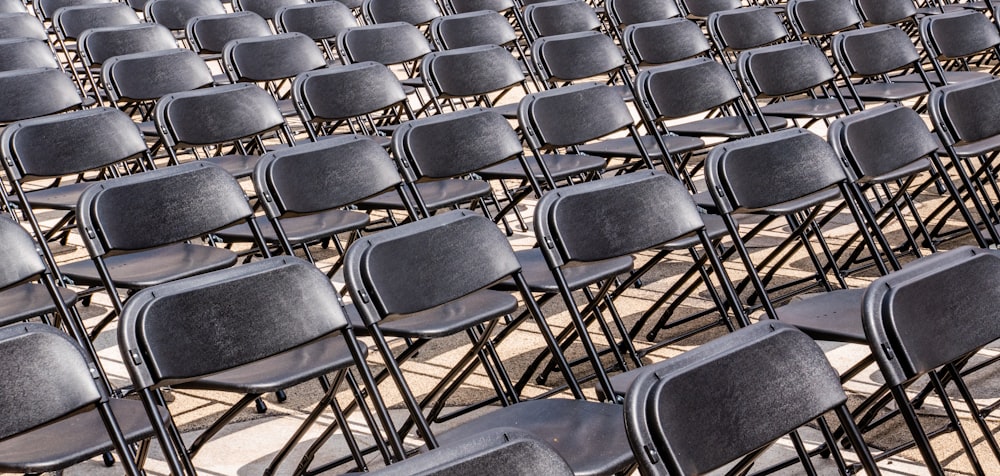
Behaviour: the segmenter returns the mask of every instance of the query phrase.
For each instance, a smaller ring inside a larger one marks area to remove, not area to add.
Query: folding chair
[[[764,7],[748,7],[714,12],[708,17],[707,24],[708,32],[718,54],[723,61],[732,68],[737,64],[739,56],[743,51],[778,43],[787,43],[793,38],[779,15],[775,10]]]
[[[549,89],[582,81],[604,81],[608,84],[615,85],[615,88],[624,99],[631,100],[634,96],[627,66],[621,51],[610,36],[596,31],[585,31],[544,37],[535,41],[532,46],[531,58],[544,88]]]
[[[0,39],[0,72],[14,71],[18,70],[46,68],[57,69],[62,68],[47,42],[30,38],[11,38],[7,39]]]
[[[458,476],[472,474],[487,476],[533,476],[541,474],[556,476],[573,476],[573,471],[559,455],[549,445],[528,433],[512,429],[499,428],[473,437],[466,441],[433,450],[424,454],[414,456],[402,461],[372,472],[372,476]]]
[[[678,0],[678,5],[682,10],[688,19],[699,21],[705,21],[712,13],[739,8],[743,6],[742,0]]]
[[[221,1],[205,0],[151,0],[144,5],[144,13],[147,20],[164,26],[171,30],[175,36],[186,39],[186,25],[189,20],[198,16],[217,15],[227,13]]]
[[[682,15],[674,0],[605,0],[605,8],[611,25],[620,32],[630,25],[672,19]]]
[[[517,32],[511,24],[509,19],[502,14],[491,10],[452,14],[436,18],[432,21],[429,29],[433,41],[438,50],[445,50],[486,45],[502,46],[516,56],[522,70],[522,75],[526,73],[531,79],[536,90],[540,88],[537,75],[527,57],[523,36]]]
[[[5,0],[2,2],[0,2],[0,14],[13,13],[26,13],[27,11],[26,4],[18,0]]]
[[[40,20],[44,22],[49,22],[57,10],[64,7],[103,3],[111,3],[110,0],[40,0],[37,2],[31,2],[34,8],[35,16]]]
[[[135,294],[124,309],[119,327],[119,346],[131,378],[144,404],[150,409],[163,402],[160,390],[167,385],[174,389],[213,390],[247,395],[196,438],[189,448],[185,448],[176,427],[169,420],[167,425],[156,425],[157,434],[172,474],[195,474],[191,459],[234,415],[260,395],[318,378],[325,395],[271,462],[266,472],[273,474],[281,462],[328,405],[332,407],[360,471],[367,468],[335,397],[339,386],[346,378],[357,396],[362,394],[349,372],[356,369],[376,410],[377,418],[362,404],[367,421],[386,461],[403,458],[403,450],[365,360],[365,347],[359,343],[345,316],[339,296],[325,275],[312,265],[291,256],[270,259],[155,286]],[[392,453],[385,446],[379,426],[387,430]],[[326,375],[336,371],[332,384]]]
[[[287,6],[279,8],[275,13],[274,22],[278,33],[298,32],[305,34],[321,45],[329,62],[342,62],[334,47],[337,36],[346,29],[358,26],[358,20],[351,11],[342,3],[335,1],[330,1]]]
[[[263,37],[236,39],[228,42],[222,53],[222,62],[231,83],[254,82],[269,92],[277,102],[279,108],[285,116],[295,115],[296,111],[291,99],[291,83],[298,74],[325,67],[328,63],[322,52],[312,39],[301,33],[285,33]]]
[[[404,86],[407,94],[417,93],[419,88],[423,86],[423,81],[420,77],[422,57],[432,51],[430,43],[421,31],[415,26],[405,22],[390,22],[347,29],[339,34],[337,40],[337,48],[342,60],[346,64],[373,61],[400,71],[399,80]],[[418,100],[423,104],[416,113],[423,113],[427,106],[418,94]]]
[[[849,0],[790,0],[786,5],[787,18],[799,40],[810,40],[822,48],[829,46],[829,41],[832,36],[840,32],[858,29],[863,26],[863,21],[853,2]]]
[[[29,13],[0,13],[0,38],[27,38],[48,41],[49,39],[47,31],[40,21],[33,15]]]
[[[155,108],[155,122],[173,164],[179,163],[183,155],[190,155],[197,159],[209,161],[221,166],[234,177],[241,178],[250,176],[261,154],[274,144],[265,144],[265,139],[269,140],[276,134],[283,144],[294,145],[291,132],[273,97],[261,88],[253,84],[233,84],[217,87],[169,94],[160,99]]]
[[[627,60],[636,74],[644,67],[669,63],[709,54],[711,47],[706,36],[698,25],[690,20],[679,18],[630,25],[626,27],[622,33],[621,41]]]
[[[430,449],[464,441],[485,430],[511,426],[534,435],[552,446],[577,474],[608,474],[627,470],[632,464],[632,455],[625,440],[621,406],[571,399],[549,399],[518,402],[505,381],[502,363],[493,352],[489,341],[498,319],[516,309],[518,301],[509,293],[487,289],[505,277],[512,277],[551,349],[557,349],[556,343],[525,286],[518,261],[505,236],[489,219],[467,211],[451,211],[364,237],[348,249],[345,258],[345,277],[351,296],[372,336],[414,423]],[[433,432],[428,421],[435,420],[446,398],[438,399],[427,417],[410,389],[400,365],[429,339],[446,337],[458,333],[467,333],[474,343],[470,351],[451,366],[451,370],[422,402],[427,403],[437,398],[444,385],[464,375],[467,365],[477,358],[494,371],[489,374],[496,390],[507,406],[474,418],[444,433]],[[414,345],[396,356],[386,338],[412,338]]]
[[[847,96],[857,99],[860,107],[864,108],[864,101],[899,102],[909,99],[919,98],[914,107],[919,109],[925,97],[933,86],[931,76],[923,70],[920,55],[906,33],[896,27],[888,25],[880,25],[853,31],[845,31],[833,37],[831,46],[834,58],[840,71],[847,78],[846,87]],[[908,74],[919,77],[921,82],[910,82]]]
[[[497,104],[509,93],[519,88],[522,95],[531,93],[526,81],[521,62],[502,46],[484,45],[433,52],[424,57],[422,68],[422,75],[427,89],[438,112],[443,113],[445,103],[454,111],[460,106],[467,107],[471,101],[472,106],[488,107],[511,119],[516,118],[517,103]]]
[[[830,434],[824,415],[833,412],[847,432],[851,444],[867,474],[876,475],[880,473],[846,406],[847,398],[835,371],[818,345],[800,331],[779,322],[770,321],[758,323],[714,340],[650,367],[641,369],[627,394],[625,410],[628,435],[642,475],[671,475],[704,474],[738,460],[737,466],[727,469],[735,475],[748,472],[755,459],[784,435],[792,433],[793,441],[800,443],[794,431],[813,422],[820,426],[833,453],[840,473],[851,474]],[[816,472],[807,457],[801,457],[803,474]]]
[[[15,121],[58,113],[82,107],[80,91],[66,73],[60,69],[50,68],[39,68],[0,72],[0,104],[5,104],[0,110],[0,124],[8,124]]]
[[[266,20],[274,21],[275,16],[278,9],[290,6],[303,5],[307,3],[306,0],[234,0],[233,5],[234,11],[247,11],[255,13]]]
[[[5,382],[0,393],[0,472],[38,474],[63,469],[112,450],[116,451],[127,475],[133,476],[141,474],[133,452],[127,443],[150,438],[153,430],[140,403],[133,400],[111,398],[92,358],[66,334],[47,325],[34,322],[0,327],[0,352],[5,356],[0,365],[0,374]],[[160,416],[153,408],[153,418],[159,420]]]
[[[992,408],[980,409],[969,390],[961,369],[975,353],[999,337],[993,318],[999,298],[994,280],[1000,271],[1000,260],[995,251],[963,247],[942,254],[948,259],[939,259],[935,256],[916,261],[900,271],[878,279],[870,286],[864,300],[864,327],[881,373],[927,467],[932,474],[946,474],[929,441],[929,436],[921,424],[906,390],[918,377],[927,376],[934,391],[939,396],[952,430],[956,430],[963,451],[977,474],[986,474],[945,390],[946,385],[953,384],[972,415],[994,457],[1000,459],[1000,449],[985,418]]]
[[[963,10],[950,13],[926,16],[920,20],[920,35],[921,43],[931,60],[936,76],[933,81],[937,84],[951,84],[991,76],[998,71],[996,66],[984,71],[972,71],[968,62],[975,60],[979,65],[988,60],[1000,61],[1000,33],[994,23],[982,13],[971,10]],[[981,55],[985,58],[974,58]]]
[[[435,0],[365,0],[362,4],[361,11],[368,24],[374,24],[398,22],[404,22],[419,27],[428,25],[433,19],[443,15],[438,4]]]
[[[99,71],[104,62],[115,56],[134,53],[178,48],[176,40],[167,28],[157,24],[141,23],[140,24],[111,27],[92,28],[84,31],[77,40],[77,49],[81,59],[88,82],[93,85],[96,90],[104,88],[98,80]]]
[[[194,17],[188,20],[185,31],[187,39],[192,50],[200,54],[207,59],[216,59],[223,50],[228,42],[235,39],[261,37],[273,34],[270,26],[264,18],[254,12],[246,11]]]
[[[895,25],[903,27],[911,27],[916,25],[919,11],[912,0],[853,0],[858,10],[867,25]]]
[[[530,44],[542,37],[589,31],[599,31],[604,26],[593,7],[583,0],[553,0],[535,3],[525,6],[523,12],[525,37]]]
[[[133,9],[126,4],[114,2],[72,6],[60,8],[53,15],[52,19],[53,29],[56,35],[56,43],[61,51],[66,62],[67,69],[75,75],[80,76],[84,65],[77,49],[77,40],[84,31],[91,28],[137,25],[140,21]],[[84,74],[76,81],[84,88],[89,87],[100,105],[104,104],[96,84],[88,83],[92,76]]]

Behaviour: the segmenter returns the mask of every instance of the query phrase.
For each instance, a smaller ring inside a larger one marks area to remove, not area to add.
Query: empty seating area
[[[878,474],[999,474],[1000,326],[1000,1],[947,0],[0,0],[0,474],[355,474],[487,475]]]

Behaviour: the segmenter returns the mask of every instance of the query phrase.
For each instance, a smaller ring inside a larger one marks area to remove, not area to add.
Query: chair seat
[[[16,322],[41,315],[55,312],[56,308],[45,286],[41,284],[27,283],[16,287],[0,292],[0,325]],[[57,288],[63,303],[70,307],[77,301],[77,294],[71,290],[64,288]]]
[[[558,181],[574,176],[603,170],[606,165],[606,160],[602,158],[583,154],[545,154],[541,158],[554,180]],[[525,179],[525,170],[518,160],[510,160],[492,166],[477,172],[482,177],[487,180],[502,179]],[[544,175],[540,166],[537,161],[530,158],[527,161],[532,174],[537,180],[544,180]]]
[[[985,154],[993,151],[1000,147],[1000,135],[996,135],[975,142],[959,145],[955,147],[956,154],[960,157],[973,157]]]
[[[946,84],[955,84],[963,82],[991,76],[990,73],[982,71],[945,71],[944,74]],[[922,83],[923,81],[921,77],[917,72],[903,75],[890,77],[893,82],[915,82]],[[941,85],[937,75],[934,71],[928,71],[927,76],[931,83],[937,85]]]
[[[619,473],[630,467],[635,461],[625,433],[623,410],[622,405],[553,398],[549,399],[525,401],[485,414],[437,436],[439,443],[445,445],[463,441],[482,431],[500,427],[512,427],[531,434],[549,444],[568,463],[576,476],[605,475]]]
[[[0,441],[0,472],[21,473],[41,473],[51,471],[87,460],[92,457],[114,450],[111,439],[93,439],[92,429],[104,427],[101,417],[96,409],[91,409],[40,427],[32,431]],[[153,432],[142,403],[136,400],[110,399],[110,406],[120,425],[127,441],[132,442],[151,437]],[[60,448],[59,453],[53,453],[52,448]],[[161,408],[161,416],[166,416]]]
[[[488,195],[492,190],[487,182],[481,180],[447,179],[427,182],[420,182],[416,184],[418,190],[426,205],[429,210],[434,210],[468,202],[474,199]],[[376,196],[358,204],[359,208],[366,209],[404,209],[402,199],[398,192],[390,191]],[[416,204],[415,199],[410,199]]]
[[[220,166],[228,173],[236,178],[242,178],[251,176],[260,157],[255,155],[246,155],[232,154],[223,156],[211,157],[204,159]]]
[[[931,165],[930,159],[923,158],[879,176],[871,177],[864,177],[858,180],[863,183],[885,183],[912,176],[929,169]]]
[[[700,136],[735,138],[745,137],[750,134],[742,118],[734,116],[704,119],[670,126],[669,131],[682,136]],[[768,126],[772,131],[787,128],[788,122],[786,118],[765,115],[764,118]],[[751,124],[756,132],[760,133],[765,132],[756,115],[750,118]]]
[[[428,339],[447,336],[514,311],[517,307],[517,301],[511,293],[484,289],[435,307],[414,313],[402,315],[397,314],[388,316],[380,322],[379,327],[386,336],[420,339],[424,337]]]
[[[41,209],[60,210],[75,210],[77,205],[78,200],[83,191],[96,182],[80,182],[31,191],[26,193],[27,198],[32,207]],[[16,205],[20,203],[19,197],[13,194],[9,196],[9,200],[12,205]]]
[[[892,83],[877,82],[855,85],[854,88],[861,100],[880,101],[902,101],[908,99],[925,95],[930,92],[922,82],[896,82]],[[840,91],[846,99],[850,99],[851,95],[850,91],[845,88]]]
[[[721,216],[713,214],[706,214],[704,213],[700,215],[705,225],[705,229],[710,239],[715,240],[728,235],[728,231]],[[675,250],[679,250],[686,249],[700,245],[700,240],[696,234],[693,234],[678,238],[659,247],[658,249]]]
[[[142,134],[146,137],[159,138],[159,132],[154,122],[155,121],[144,121],[137,124],[137,126]]]
[[[124,255],[109,256],[105,261],[113,281],[117,286],[129,289],[139,289],[236,265],[237,253],[227,249],[201,245],[182,243]],[[88,259],[69,263],[59,267],[64,275],[80,285],[96,286],[102,283],[93,262]]]
[[[843,114],[843,109],[837,99],[833,98],[822,98],[816,99],[811,98],[807,99],[802,99],[772,103],[762,107],[761,110],[767,115],[771,115],[789,118],[810,118],[819,119]],[[858,105],[847,102],[848,107],[852,110],[856,110]]]
[[[635,158],[642,157],[633,138],[629,137],[621,137],[590,144],[581,145],[578,148],[581,153],[608,158]],[[663,135],[662,137],[669,153],[674,154],[680,154],[704,148],[706,143],[698,138],[672,135]],[[648,135],[640,137],[642,144],[650,157],[658,157],[662,155],[654,137]]]
[[[337,333],[291,350],[197,380],[174,386],[176,388],[231,391],[241,393],[268,393],[284,389],[331,372],[335,370],[353,365],[354,361],[342,336]],[[359,347],[364,355],[367,355],[367,347],[359,341]]]
[[[563,269],[568,286],[573,290],[577,290],[598,281],[615,277],[632,269],[634,260],[631,256],[625,256],[592,262],[570,262]],[[528,286],[533,292],[552,293],[558,293],[559,289],[540,249],[534,248],[515,252],[522,269],[522,273]],[[506,279],[494,287],[507,291],[516,291],[516,286],[512,279]]]
[[[802,197],[777,204],[764,209],[749,209],[739,210],[740,213],[760,213],[774,215],[787,215],[821,203],[841,198],[840,190],[836,187],[831,187]]]
[[[280,218],[280,223],[290,243],[295,244],[306,243],[325,238],[346,231],[355,230],[366,226],[369,222],[369,216],[362,212],[334,209],[308,215]],[[225,241],[252,242],[253,236],[247,223],[241,223],[221,231],[216,234]],[[255,220],[264,239],[269,242],[278,242],[278,236],[270,220],[265,217],[256,217]]]
[[[862,305],[865,289],[846,289],[805,296],[775,309],[779,321],[795,326],[814,339],[841,342],[849,342],[868,345],[862,322]]]

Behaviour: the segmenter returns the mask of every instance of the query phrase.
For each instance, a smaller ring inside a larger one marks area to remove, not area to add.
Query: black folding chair
[[[634,73],[638,73],[641,68],[653,65],[665,64],[700,56],[706,56],[710,53],[711,47],[706,36],[694,21],[678,18],[666,20],[635,24],[627,26],[622,33],[621,44],[626,53],[626,59],[632,67]]]
[[[275,12],[274,21],[278,33],[298,32],[305,34],[321,45],[329,62],[343,62],[336,52],[334,44],[338,35],[349,28],[358,26],[358,20],[347,6],[337,1],[328,1],[286,6],[280,8]]]
[[[859,107],[864,108],[864,101],[893,102],[901,102],[908,99],[919,98],[914,105],[914,109],[920,109],[925,97],[933,86],[931,75],[923,70],[920,55],[906,33],[894,26],[884,25],[843,32],[833,37],[831,46],[834,58],[841,72],[846,78],[846,95],[857,100]],[[911,81],[913,76],[920,78],[918,82]]]
[[[325,67],[328,63],[322,52],[312,39],[303,34],[294,32],[255,38],[234,39],[228,42],[222,53],[222,62],[231,83],[254,82],[269,92],[277,102],[279,108],[285,116],[292,116],[297,113],[291,99],[291,84],[295,77],[302,73]]]
[[[55,69],[62,68],[46,41],[29,38],[5,38],[0,40],[0,72],[13,71],[25,69],[51,68]]]

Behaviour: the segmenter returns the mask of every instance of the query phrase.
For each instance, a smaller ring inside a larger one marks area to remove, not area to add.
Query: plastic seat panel
[[[131,289],[137,289],[233,266],[237,261],[236,253],[227,249],[208,246],[183,243],[129,254],[106,257],[105,261],[114,282],[120,287]],[[60,267],[63,274],[81,285],[102,285],[96,268],[90,260],[70,262]]]

